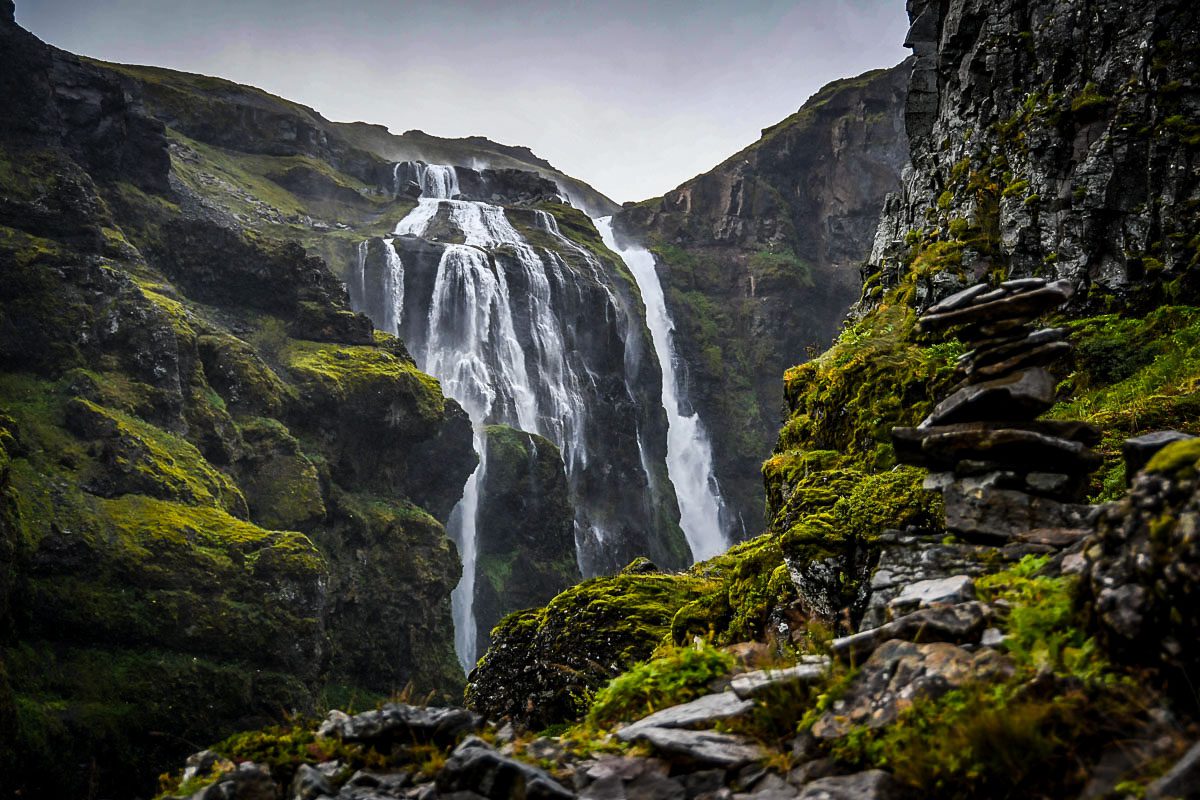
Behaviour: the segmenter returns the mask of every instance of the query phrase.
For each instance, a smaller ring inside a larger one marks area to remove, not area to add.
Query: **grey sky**
[[[712,166],[758,138],[759,130],[789,115],[825,82],[902,61],[906,22],[903,0],[712,0],[708,1],[424,0],[17,0],[17,21],[48,42],[71,51],[111,61],[157,65],[233,79],[314,107],[329,119],[381,123],[396,132],[417,128],[439,136],[485,135],[502,143],[526,145],[561,169],[621,201],[656,196]]]

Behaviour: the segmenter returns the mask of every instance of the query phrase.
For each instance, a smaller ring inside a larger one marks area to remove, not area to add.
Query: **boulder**
[[[802,663],[790,668],[757,670],[736,676],[731,680],[731,689],[739,698],[750,699],[777,687],[792,685],[812,684],[821,680],[828,673],[829,663],[826,658],[812,663]]]
[[[1151,458],[1167,445],[1177,441],[1194,438],[1192,435],[1173,430],[1163,430],[1145,434],[1125,440],[1122,446],[1122,455],[1125,463],[1126,485],[1130,484],[1134,476],[1144,468]]]
[[[437,791],[444,795],[459,792],[470,792],[492,800],[509,800],[514,797],[529,800],[568,800],[575,797],[574,793],[565,788],[544,771],[503,755],[478,737],[469,737],[456,747],[437,777]]]
[[[902,614],[909,611],[934,605],[953,604],[973,600],[975,596],[974,583],[969,576],[960,574],[944,578],[936,578],[917,582],[905,586],[896,597],[889,602],[888,607],[893,614]]]
[[[710,731],[697,731],[674,728],[642,727],[637,730],[634,741],[645,741],[662,753],[679,757],[692,762],[726,768],[736,768],[763,758],[765,753],[758,745],[742,737]]]
[[[349,742],[368,742],[374,744],[385,744],[390,742],[452,744],[460,737],[479,728],[482,724],[482,718],[472,712],[459,708],[421,707],[389,702],[379,709],[351,716],[336,710],[330,712],[318,730],[318,736],[330,738],[336,737]]]
[[[622,728],[616,735],[623,741],[629,742],[637,739],[639,730],[652,727],[665,728],[686,728],[711,725],[716,722],[744,715],[754,706],[753,702],[742,699],[736,692],[726,691],[703,696],[693,701],[657,711]]]
[[[1200,607],[1196,602],[1200,585],[1200,438],[1173,442],[1161,450],[1135,479],[1130,493],[1119,502],[1102,507],[1094,540],[1083,550],[1086,561],[1085,602],[1093,627],[1114,659],[1133,665],[1167,667],[1163,675],[1175,689],[1190,697],[1194,692],[1186,674],[1200,661]]]

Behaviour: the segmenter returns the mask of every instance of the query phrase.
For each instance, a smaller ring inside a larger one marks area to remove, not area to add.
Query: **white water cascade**
[[[417,207],[396,224],[393,236],[424,236],[443,208],[465,242],[445,245],[438,264],[427,321],[424,347],[417,347],[414,354],[420,368],[440,379],[445,393],[461,403],[475,427],[474,445],[482,460],[464,488],[464,495],[452,512],[447,529],[459,547],[464,575],[452,594],[456,650],[464,669],[469,671],[477,659],[476,628],[473,606],[475,588],[479,495],[486,467],[483,425],[499,422],[546,436],[560,447],[568,470],[580,469],[587,463],[584,442],[586,410],[579,373],[570,363],[560,322],[554,317],[550,294],[563,291],[564,281],[558,264],[551,258],[543,259],[507,220],[503,208],[481,202],[451,199],[460,193],[454,167],[408,164],[421,188]],[[388,269],[383,284],[396,311],[384,321],[398,328],[403,310],[403,266],[396,268],[397,283],[389,283],[395,251],[387,239]],[[526,292],[518,298],[510,292],[504,270],[494,266],[487,251],[502,247],[516,261]],[[531,331],[532,353],[524,352],[513,319],[527,319]],[[393,174],[399,187],[399,164]]]
[[[700,561],[722,553],[728,546],[721,524],[723,501],[714,475],[711,445],[697,413],[684,414],[680,407],[680,390],[674,366],[675,350],[672,338],[674,326],[666,307],[664,293],[655,266],[654,256],[646,249],[633,245],[621,249],[614,238],[611,216],[594,220],[606,246],[621,257],[634,276],[646,307],[647,324],[662,371],[662,402],[667,414],[668,424],[667,466],[669,476],[675,488],[681,516],[681,525],[695,560]]]

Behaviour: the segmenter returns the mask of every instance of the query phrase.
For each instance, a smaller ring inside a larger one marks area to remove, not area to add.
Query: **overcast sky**
[[[416,128],[440,136],[483,135],[503,143],[526,145],[559,168],[620,201],[656,196],[716,164],[758,138],[760,130],[793,113],[805,99],[830,80],[896,64],[908,54],[901,46],[906,26],[903,0],[600,0],[412,0],[17,0],[17,20],[44,40],[73,52],[122,63],[150,64],[229,78],[313,107],[332,120],[381,123],[397,133]]]

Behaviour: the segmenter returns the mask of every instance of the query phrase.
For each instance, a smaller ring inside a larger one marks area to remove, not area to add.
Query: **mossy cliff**
[[[488,634],[499,620],[510,613],[543,604],[581,579],[575,548],[574,517],[567,490],[567,480],[559,450],[546,438],[498,424],[485,427],[485,468],[481,477],[479,519],[488,521],[480,530],[477,544],[479,568],[475,590],[474,612],[479,632],[478,653],[485,653],[490,641]]]
[[[761,140],[661,197],[626,206],[613,220],[619,238],[626,235],[654,251],[685,370],[686,395],[709,424],[716,470],[724,495],[741,518],[744,535],[754,535],[763,525],[763,495],[757,465],[770,453],[782,400],[778,375],[805,355],[827,347],[858,292],[857,266],[867,255],[885,196],[900,187],[900,170],[908,159],[902,117],[908,67],[902,65],[830,83],[806,101],[796,114],[763,131]]]
[[[24,796],[150,793],[154,773],[198,742],[334,702],[367,701],[406,685],[452,697],[462,687],[450,640],[449,594],[461,567],[441,524],[476,462],[467,418],[430,377],[419,373],[401,344],[349,310],[345,290],[324,264],[301,247],[206,208],[172,155],[171,137],[138,105],[136,92],[108,71],[46,46],[13,24],[10,6],[0,20],[0,72],[7,111],[0,125],[0,643],[0,757],[4,788]]]

